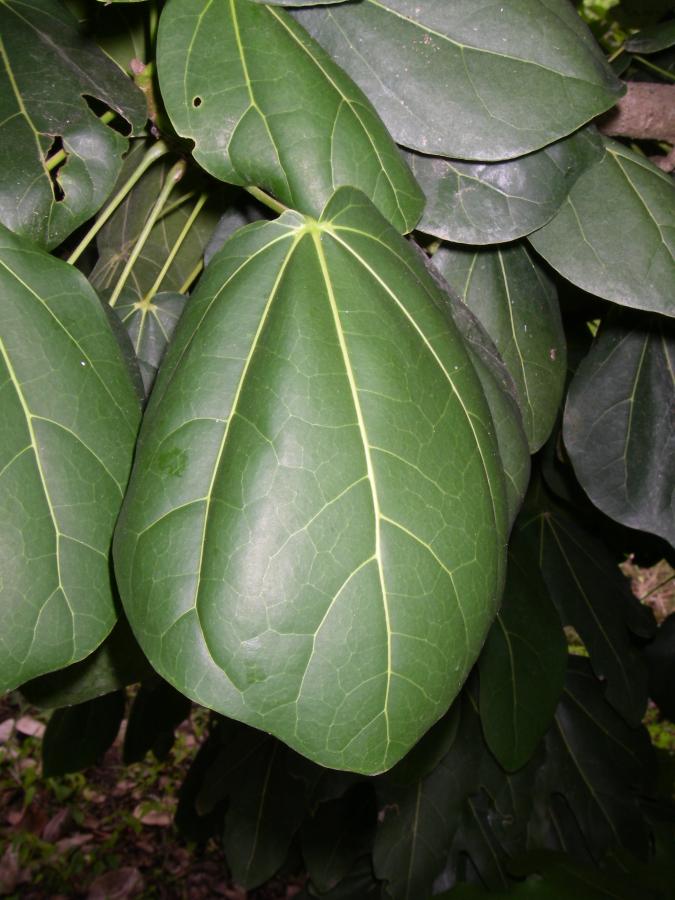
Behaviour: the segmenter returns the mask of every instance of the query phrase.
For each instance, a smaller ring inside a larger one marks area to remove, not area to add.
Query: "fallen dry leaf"
[[[69,808],[64,808],[59,811],[47,822],[42,831],[42,839],[49,843],[55,843],[64,837],[72,824],[72,818]]]
[[[138,868],[132,867],[122,867],[122,868],[108,872],[96,878],[90,886],[87,900],[126,900],[139,894],[142,890],[144,885],[142,876]]]
[[[166,810],[158,810],[148,809],[144,804],[140,804],[133,810],[133,816],[138,819],[142,823],[146,825],[167,827],[172,823],[173,818],[173,814]]]
[[[65,853],[73,849],[76,849],[93,840],[93,835],[78,833],[62,839],[56,842],[55,847],[61,853]]]
[[[30,875],[25,871],[20,868],[18,854],[14,847],[8,846],[0,860],[0,895],[12,894],[16,889],[18,885],[30,880]]]
[[[15,726],[15,719],[9,718],[0,723],[0,744],[3,744],[7,742],[13,734]]]
[[[22,716],[16,721],[15,725],[17,732],[25,735],[39,738],[43,737],[46,727],[44,724],[29,716]]]

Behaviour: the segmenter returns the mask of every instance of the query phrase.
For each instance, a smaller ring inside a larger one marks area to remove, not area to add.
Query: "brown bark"
[[[612,109],[597,120],[598,127],[604,133],[610,136],[619,136],[663,141],[675,146],[675,85],[644,82],[627,82],[627,92]],[[654,161],[668,172],[675,167],[675,155],[671,152],[662,157],[657,157]]]

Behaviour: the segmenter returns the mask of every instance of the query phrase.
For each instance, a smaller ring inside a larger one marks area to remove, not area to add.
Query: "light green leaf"
[[[76,21],[56,0],[4,0],[0,5],[0,86],[0,167],[3,173],[0,200],[0,221],[14,232],[25,235],[49,249],[59,244],[78,226],[98,210],[113,187],[128,140],[102,122],[88,106],[84,95],[100,101],[126,119],[134,133],[142,129],[147,117],[145,97],[98,46],[79,34]],[[46,164],[48,156],[62,145],[67,157],[64,164],[50,173]]]
[[[398,144],[423,152],[457,159],[500,160],[524,155],[565,136],[613,105],[624,90],[572,5],[555,0],[489,0],[480,4],[467,0],[364,0],[358,3],[298,10],[295,16],[367,94]]]
[[[405,157],[428,200],[417,230],[452,242],[474,244],[489,244],[509,241],[524,236],[542,226],[553,217],[580,174],[602,155],[602,144],[594,131],[585,129],[571,136],[525,156],[499,163],[469,163],[410,152]]]
[[[509,771],[517,770],[529,760],[551,722],[563,687],[567,658],[567,647],[561,623],[538,567],[538,562],[517,532],[509,545],[509,561],[503,603],[479,659],[480,683],[480,714],[486,741],[500,764]]]
[[[161,292],[148,300],[136,301],[131,291],[125,289],[115,307],[116,312],[127,329],[133,345],[139,365],[146,395],[148,396],[154,383],[157,371],[187,300],[185,295],[174,292]]]
[[[658,534],[675,545],[675,330],[670,320],[616,310],[620,313],[604,321],[589,354],[581,361],[569,390],[564,417],[564,440],[577,477],[594,504],[611,517],[629,527]]]
[[[78,661],[93,651],[111,630],[116,618],[109,568],[109,546],[130,469],[140,412],[131,382],[102,305],[81,274],[0,226],[0,283],[3,299],[0,309],[0,417],[4,425],[0,454],[0,527],[2,531],[0,566],[0,690],[10,689],[31,678]]]
[[[368,100],[344,73],[284,10],[240,0],[170,0],[161,16],[158,42],[158,67],[163,99],[177,132],[195,141],[194,158],[209,172],[222,180],[243,185],[261,185],[293,209],[316,216],[337,187],[350,184],[364,191],[399,231],[408,232],[417,224],[424,198],[399,152]]]
[[[675,187],[669,177],[646,159],[616,142],[607,140],[604,157],[579,178],[557,215],[546,225],[528,238],[536,250],[558,271],[575,284],[593,294],[626,306],[658,312],[671,316],[675,315],[674,271],[675,231]]]
[[[538,450],[548,438],[555,421],[562,399],[566,369],[566,346],[555,284],[521,243],[503,248],[476,250],[443,245],[433,257],[433,263],[479,320],[494,342],[517,388],[516,398],[522,415],[531,453]]]
[[[275,222],[247,226],[227,242],[205,273],[180,322],[153,391],[116,540],[116,566],[122,598],[143,649],[161,674],[185,694],[231,717],[267,730],[320,764],[372,774],[391,767],[449,707],[479,651],[501,595],[507,524],[503,475],[486,400],[456,328],[443,311],[444,298],[407,242],[398,236],[361,192],[346,188],[336,193],[319,223],[288,212]]]

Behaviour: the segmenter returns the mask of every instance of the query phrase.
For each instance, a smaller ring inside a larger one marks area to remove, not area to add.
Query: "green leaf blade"
[[[82,659],[98,646],[112,628],[116,617],[109,571],[109,546],[128,476],[140,414],[134,391],[104,310],[94,292],[78,272],[2,228],[0,235],[0,272],[5,298],[2,310],[2,404],[7,436],[0,463],[4,541],[2,614],[5,651],[2,658],[1,680],[3,689]]]
[[[137,470],[117,539],[116,558],[123,600],[145,652],[167,680],[198,701],[271,732],[320,764],[370,773],[391,767],[449,706],[480,648],[501,588],[506,521],[505,492],[485,398],[455,329],[437,306],[439,292],[412,252],[360,193],[346,188],[336,194],[319,225],[287,213],[276,222],[250,226],[234,236],[216,256],[187,307],[156,383],[138,456]],[[162,604],[152,582],[161,568]],[[180,532],[181,553],[171,549]],[[201,385],[197,406],[189,397]]]
[[[483,245],[510,241],[524,236],[541,227],[555,215],[576,180],[602,153],[602,144],[592,130],[585,129],[566,138],[520,158],[494,163],[471,163],[408,152],[405,156],[428,201],[416,229],[451,242]]]
[[[530,450],[534,452],[542,446],[551,432],[562,401],[566,368],[566,345],[555,284],[523,244],[514,244],[503,248],[474,250],[443,245],[433,257],[433,263],[445,278],[458,292],[467,306],[474,313],[495,343],[516,385],[516,398],[521,412]]]
[[[547,225],[527,237],[534,247],[557,271],[584,290],[624,306],[657,312],[671,316],[675,315],[675,301],[673,297],[673,260],[675,253],[675,188],[670,178],[647,160],[616,142],[606,140],[606,150],[603,158],[579,178],[557,215]],[[626,223],[630,223],[630,241],[626,241]]]
[[[285,11],[240,0],[218,0],[214,3],[174,0],[164,10],[159,31],[158,64],[163,97],[177,132],[195,141],[195,158],[211,175],[236,184],[261,185],[289,206],[316,217],[337,187],[350,184],[364,191],[399,231],[408,232],[417,222],[423,206],[423,196],[390,136],[365,96]],[[217,45],[211,38],[215,31],[223,37]]]
[[[62,242],[73,230],[99,209],[114,185],[128,141],[102,122],[86,105],[84,94],[102,102],[128,121],[133,133],[141,129],[147,117],[145,100],[142,94],[98,46],[79,35],[75,19],[61,6],[48,0],[31,0],[27,2],[5,2],[0,8],[0,28],[5,40],[0,43],[2,100],[0,164],[4,174],[0,221],[9,228],[50,249]],[[55,172],[54,186],[45,160],[60,136],[67,161]],[[58,103],[45,88],[44,72],[59,72]]]
[[[478,8],[470,3],[448,3],[444,0],[426,0],[423,6],[408,0],[365,0],[359,3],[296,10],[295,16],[367,94],[397,142],[417,151],[458,159],[501,160],[521,156],[569,134],[614,104],[623,91],[584,24],[573,9],[550,0],[521,0],[511,3],[491,2]]]
[[[675,341],[670,320],[654,321],[654,317],[633,314],[610,317],[604,322],[590,352],[579,366],[571,385],[565,409],[564,440],[578,479],[595,505],[608,515],[626,526],[658,534],[675,546],[675,429],[675,385],[674,381]]]

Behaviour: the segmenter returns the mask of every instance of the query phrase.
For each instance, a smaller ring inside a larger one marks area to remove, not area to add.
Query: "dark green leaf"
[[[132,290],[124,289],[114,310],[128,330],[138,362],[143,380],[146,396],[150,394],[160,364],[187,299],[186,295],[167,291],[156,294],[150,299],[137,301]]]
[[[71,707],[55,710],[48,722],[42,745],[42,764],[44,777],[52,777],[82,770],[96,764],[113,743],[121,725],[125,708],[125,695],[123,691],[116,691]]]
[[[227,239],[233,235],[235,231],[246,225],[264,218],[258,205],[251,203],[244,203],[237,207],[233,207],[224,213],[218,222],[204,251],[204,264],[208,265],[213,257],[222,247]]]
[[[430,729],[404,758],[393,768],[387,774],[387,779],[392,783],[404,785],[411,785],[415,784],[430,774],[448,753],[457,736],[460,720],[460,708],[461,702],[458,698],[447,713]]]
[[[488,745],[502,766],[511,771],[518,769],[530,758],[552,719],[564,682],[567,658],[567,647],[560,621],[538,567],[538,559],[532,557],[530,548],[517,532],[510,543],[506,585],[502,607],[491,629],[479,659],[480,681],[480,712],[483,729]]]
[[[320,805],[316,813],[305,821],[301,833],[302,852],[312,884],[322,893],[328,891],[350,873],[354,864],[359,857],[370,853],[376,821],[375,799],[371,783],[362,783],[355,786],[342,797]]]
[[[577,477],[593,503],[609,516],[627,526],[657,534],[675,544],[675,329],[669,320],[647,315],[619,314],[604,320],[591,350],[581,363],[570,386],[565,410],[564,440]]]
[[[522,0],[516,4],[495,0],[479,4],[441,0],[365,0],[359,3],[299,10],[294,14],[369,96],[397,143],[422,152],[459,159],[498,160],[521,156],[567,135],[614,104],[623,90],[573,6],[556,0]]]
[[[191,704],[188,698],[178,692],[161,679],[155,679],[143,684],[134,698],[129,714],[124,740],[123,759],[126,765],[142,760],[151,749],[157,758],[165,758],[174,743],[174,731],[190,714]]]
[[[432,884],[446,862],[448,851],[461,817],[464,802],[477,785],[481,738],[478,716],[465,716],[465,702],[462,709],[458,739],[452,746],[450,751],[428,776],[412,784],[400,784],[388,775],[376,782],[379,808],[378,823],[373,854],[373,863],[377,877],[386,880],[388,893],[395,900],[430,896]]]
[[[456,328],[441,307],[446,301],[411,249],[360,192],[345,187],[336,194],[319,224],[293,213],[240,230],[214,258],[181,319],[153,391],[116,543],[116,565],[123,601],[141,644],[160,673],[182,692],[209,707],[270,732],[319,763],[371,774],[391,767],[448,708],[480,650],[501,592],[507,524],[504,481],[486,400]]]
[[[320,770],[269,736],[236,723],[226,723],[222,736],[223,749],[209,771],[197,799],[197,809],[203,813],[227,799],[223,841],[224,850],[234,880],[245,887],[255,887],[272,877],[285,860],[289,847],[307,812],[307,799],[320,774]]]
[[[84,101],[87,96],[103,103],[127,120],[134,132],[143,127],[147,116],[144,96],[98,46],[79,35],[75,19],[58,3],[53,0],[8,0],[0,5],[0,52],[3,63],[0,114],[0,165],[3,181],[0,220],[11,229],[51,249],[65,239],[74,229],[98,210],[114,185],[128,141],[102,122]],[[50,173],[46,166],[47,157],[63,147],[67,162]]]
[[[606,681],[606,698],[632,726],[639,724],[646,706],[646,671],[643,662],[632,647],[629,636],[630,614],[624,608],[639,605],[618,568],[618,560],[614,560],[599,537],[589,532],[581,521],[572,519],[536,485],[526,504],[517,528],[526,538],[539,562],[543,577],[563,624],[574,626],[589,653],[595,674]]]
[[[504,248],[476,250],[443,246],[434,254],[433,263],[480,321],[494,342],[516,386],[516,397],[522,415],[530,451],[538,450],[549,436],[558,412],[563,393],[566,370],[566,347],[555,285],[521,243]]]
[[[537,559],[532,557],[530,548],[516,532],[509,545],[509,562],[502,605],[479,658],[480,676],[480,712],[484,735],[489,747],[505,769],[519,769],[531,756],[550,723],[563,687],[567,662],[567,646],[559,619],[542,578]]]
[[[629,727],[604,700],[602,688],[593,675],[587,661],[579,657],[570,657],[568,679],[555,719],[555,724],[546,738],[547,765],[539,787],[544,790],[544,781],[550,793],[563,793],[596,857],[600,857],[605,849],[623,846],[642,856],[647,852],[648,835],[645,821],[638,804],[639,794],[645,791],[653,761],[646,729]]]
[[[675,45],[675,18],[671,20],[647,27],[631,37],[625,43],[626,49],[633,53],[644,54],[656,53]]]
[[[49,709],[79,704],[135,683],[152,675],[152,670],[137,644],[125,618],[121,617],[100,647],[82,661],[66,668],[39,677],[21,686],[20,691],[31,705]]]
[[[126,283],[127,296],[141,302],[150,292],[163,291],[179,292],[201,258],[218,222],[222,204],[217,196],[201,209],[178,248],[160,284],[152,290],[156,281],[175,244],[178,243],[198,200],[190,195],[203,185],[190,183],[182,180],[175,196],[171,196],[167,205],[152,229]],[[97,239],[98,259],[90,277],[92,284],[104,295],[116,285],[140,236],[149,214],[163,186],[171,165],[169,162],[157,162],[148,169],[99,232]],[[128,154],[115,189],[120,188],[138,166],[143,157],[145,148],[140,143]]]
[[[579,177],[557,215],[546,225],[528,238],[539,253],[565,277],[588,292],[626,306],[675,315],[675,302],[673,290],[673,258],[675,226],[675,190],[672,179],[642,156],[613,141],[606,140],[606,150],[602,159]]]
[[[93,36],[99,46],[126,72],[131,72],[130,64],[132,60],[147,60],[149,55],[148,26],[148,10],[139,5],[133,5],[134,0],[130,0],[92,3],[87,0],[65,0],[64,5],[77,19],[80,29],[89,36]]]
[[[170,0],[162,14],[159,31],[158,64],[163,99],[178,133],[195,141],[194,158],[210,173],[223,180],[241,185],[256,184],[272,191],[284,204],[317,217],[336,188],[350,184],[364,191],[399,231],[409,232],[418,221],[425,199],[396,147],[368,100],[346,75],[284,10],[243,0]]]
[[[469,163],[410,152],[405,157],[428,200],[417,229],[448,241],[471,244],[489,244],[513,240],[528,234],[548,222],[556,213],[579,175],[602,154],[602,144],[593,130],[586,129],[526,156],[504,162],[492,163]]]
[[[223,753],[223,731],[227,731],[228,723],[221,720],[216,721],[212,719],[210,732],[199,748],[180,788],[175,819],[176,828],[186,839],[205,844],[217,832],[222,830],[226,800],[221,795],[205,809],[201,808],[198,801],[204,789],[204,786]]]
[[[491,413],[505,478],[509,530],[519,510],[529,482],[530,472],[530,455],[522,418],[517,401],[517,392],[515,384],[490,336],[471,310],[460,298],[425,254],[420,253],[430,273],[445,293],[446,306],[461,334],[475,370],[481,383]]]
[[[79,272],[0,226],[0,283],[3,299],[0,309],[0,418],[4,426],[0,454],[0,519],[2,534],[0,624],[0,690],[10,689],[34,677],[77,662],[93,651],[110,632],[117,618],[110,575],[109,549],[113,530],[127,482],[140,415],[138,401],[105,312],[91,287]]]

